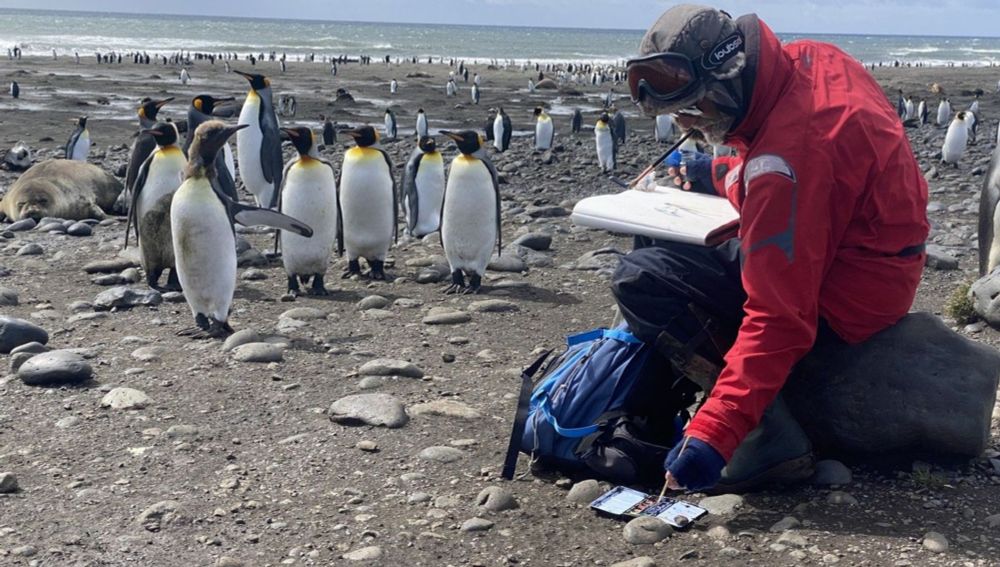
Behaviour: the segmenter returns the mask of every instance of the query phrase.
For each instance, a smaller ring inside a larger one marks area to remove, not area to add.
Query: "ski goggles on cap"
[[[683,54],[675,52],[662,52],[627,61],[626,68],[631,96],[633,103],[640,103],[647,97],[657,102],[669,104],[683,101],[695,93],[703,82],[707,72],[717,69],[730,59],[744,50],[744,38],[741,32],[736,32],[723,39],[696,61]]]

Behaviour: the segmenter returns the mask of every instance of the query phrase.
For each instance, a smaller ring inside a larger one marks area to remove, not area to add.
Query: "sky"
[[[172,0],[160,3],[138,2],[134,0],[91,0],[85,4],[78,0],[0,0],[0,7],[16,8],[121,12],[149,12],[191,15],[197,14],[248,17],[422,23],[540,26],[625,29],[646,29],[663,11],[678,2],[659,0],[280,0]],[[985,36],[1000,36],[1000,0],[719,0],[710,4],[736,15],[755,12],[777,32]]]

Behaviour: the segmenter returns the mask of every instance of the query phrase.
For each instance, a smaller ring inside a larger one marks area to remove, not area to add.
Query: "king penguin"
[[[493,130],[494,138],[493,142],[496,149],[502,153],[506,151],[510,147],[510,143],[513,130],[511,120],[502,107],[499,107],[498,111],[493,123]]]
[[[311,238],[280,230],[282,258],[287,277],[289,295],[296,296],[300,293],[299,282],[306,283],[312,278],[311,288],[307,293],[311,295],[328,295],[324,282],[330,256],[339,237],[339,218],[335,176],[333,166],[319,157],[316,141],[311,129],[306,127],[282,128],[296,149],[299,156],[287,165],[283,177],[283,184],[279,201],[280,211],[315,228]]]
[[[469,130],[456,133],[441,131],[455,141],[461,154],[452,160],[444,196],[441,226],[441,240],[452,275],[452,282],[444,291],[448,293],[478,293],[481,288],[481,282],[495,246],[498,252],[502,249],[501,234],[501,214],[500,196],[497,172],[493,165],[485,156],[481,138],[476,132]],[[470,278],[468,288],[465,282],[465,274]]]
[[[147,132],[157,124],[157,117],[160,109],[173,100],[173,97],[161,100],[154,100],[147,97],[143,99],[137,110],[139,129],[133,142],[126,171],[125,189],[121,198],[126,199],[122,204],[121,210],[124,211],[124,204],[131,202],[131,196],[138,171],[146,160],[158,146],[153,136]]]
[[[978,226],[979,277],[984,276],[992,272],[1000,262],[1000,144],[992,153],[989,168],[984,178],[980,196]]]
[[[611,118],[611,124],[612,135],[614,136],[616,143],[623,146],[625,144],[627,135],[627,129],[625,116],[621,110],[611,106],[611,110],[614,112]]]
[[[90,145],[90,135],[87,126],[88,116],[83,116],[76,120],[77,127],[68,140],[65,147],[65,159],[86,161],[89,153]]]
[[[917,113],[919,119],[919,123],[921,126],[927,124],[928,116],[929,115],[927,107],[926,101],[922,99],[919,103]]]
[[[179,284],[172,243],[170,216],[171,202],[174,194],[182,183],[187,160],[178,144],[178,134],[175,124],[168,122],[157,122],[141,132],[154,140],[155,148],[139,167],[133,184],[125,234],[127,248],[130,226],[134,226],[140,249],[140,260],[148,287],[159,290],[163,289],[178,290]],[[160,288],[158,282],[165,269],[170,269],[166,287]]]
[[[575,134],[580,132],[582,128],[582,124],[583,118],[581,110],[576,108],[573,113],[571,123],[571,132]]]
[[[182,84],[183,85],[187,85],[190,80],[190,76],[189,73],[186,68],[182,68],[180,72],[180,80]]]
[[[947,98],[943,98],[939,104],[936,118],[936,122],[939,127],[944,127],[949,122],[951,115],[951,109],[950,102]]]
[[[330,116],[322,115],[319,117],[323,120],[322,129],[323,140],[324,146],[332,146],[337,141],[336,128],[329,118]]]
[[[418,138],[428,137],[429,135],[428,122],[424,111],[421,107],[417,112],[416,121],[416,135]]]
[[[406,165],[403,183],[403,203],[406,219],[407,234],[417,239],[437,231],[440,227],[441,210],[445,186],[445,175],[443,158],[437,150],[434,138],[424,137],[419,140],[418,146],[411,155]]]
[[[544,111],[542,107],[536,107],[534,110],[534,116],[536,117],[535,138],[535,150],[547,150],[551,148],[554,140],[554,128],[552,120]]]
[[[348,268],[342,276],[346,277],[361,273],[359,258],[364,258],[371,268],[370,277],[377,280],[385,280],[384,261],[389,248],[397,235],[398,202],[391,161],[388,155],[378,144],[378,134],[372,126],[364,126],[345,132],[356,140],[356,146],[345,152],[338,194],[341,208],[343,242],[348,258]]]
[[[237,147],[239,158],[240,175],[247,189],[254,195],[259,206],[269,208],[275,207],[281,182],[283,163],[279,125],[273,104],[270,81],[262,75],[234,71],[250,83],[250,89],[241,111],[238,123],[249,126],[237,132]]]
[[[395,140],[397,137],[397,127],[396,116],[391,110],[387,108],[384,117],[384,135],[387,140]]]
[[[203,94],[193,98],[187,114],[188,127],[183,148],[185,154],[189,151],[195,131],[200,124],[212,119],[218,113],[217,104],[234,101],[234,97],[217,98]],[[234,201],[239,201],[235,181],[235,170],[233,164],[233,158],[230,144],[227,140],[222,147],[222,151],[217,154],[216,161],[216,168],[219,184],[224,193]]]
[[[478,84],[473,84],[471,88],[471,98],[474,105],[478,105],[480,101],[480,90]]]
[[[959,111],[949,126],[947,131],[942,148],[942,161],[957,166],[965,151],[969,136],[968,111]]]
[[[236,251],[234,221],[246,225],[266,225],[308,236],[312,236],[312,229],[303,223],[272,210],[244,205],[231,200],[218,187],[216,181],[216,154],[232,134],[249,126],[245,124],[229,126],[219,120],[211,120],[198,127],[190,148],[184,181],[174,195],[170,209],[172,240],[178,277],[197,327],[181,331],[177,334],[201,338],[223,337],[233,332],[233,328],[227,323],[236,283]]]
[[[594,128],[595,134],[598,163],[603,174],[611,172],[615,169],[617,150],[617,140],[613,134],[610,124],[610,119],[606,111],[599,118]]]
[[[19,84],[15,81],[11,81],[9,91],[11,96],[15,99],[19,98],[20,93],[20,89]]]
[[[398,88],[398,82],[395,78],[391,80],[390,85],[390,94],[394,95],[397,94]]]

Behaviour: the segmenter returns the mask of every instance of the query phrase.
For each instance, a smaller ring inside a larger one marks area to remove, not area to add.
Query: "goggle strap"
[[[703,55],[700,62],[703,69],[707,71],[713,70],[718,68],[744,50],[744,45],[745,41],[742,32],[737,31],[723,39]]]

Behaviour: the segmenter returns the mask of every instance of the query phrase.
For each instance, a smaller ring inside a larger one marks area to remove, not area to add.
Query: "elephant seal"
[[[0,202],[0,211],[11,221],[33,218],[52,217],[70,220],[80,220],[90,218],[105,219],[105,210],[110,211],[123,187],[117,179],[98,167],[84,162],[60,159],[51,159],[35,165],[17,179]]]
[[[992,271],[1000,262],[1000,216],[1000,160],[1000,145],[993,152],[988,171],[984,178],[980,199],[978,232],[979,264],[979,275],[984,276]]]

